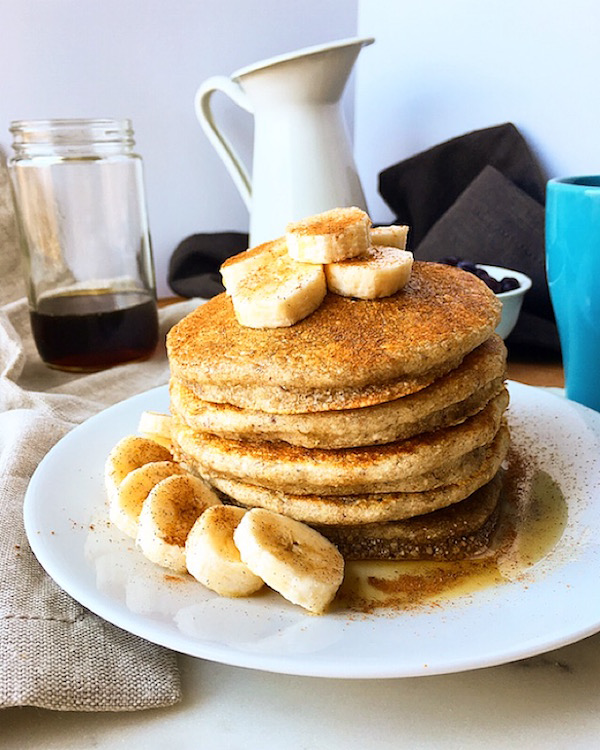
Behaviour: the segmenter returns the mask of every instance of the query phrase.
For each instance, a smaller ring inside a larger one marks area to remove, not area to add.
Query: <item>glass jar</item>
[[[9,164],[23,259],[33,336],[40,356],[47,365],[58,369],[93,372],[119,363],[144,359],[151,355],[159,339],[154,270],[144,192],[142,160],[133,150],[133,132],[130,120],[96,119],[62,119],[11,122],[14,153]]]

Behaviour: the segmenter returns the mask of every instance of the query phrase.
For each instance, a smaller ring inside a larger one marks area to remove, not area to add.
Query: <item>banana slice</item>
[[[171,429],[172,419],[171,415],[152,411],[145,411],[141,414],[138,426],[138,431],[142,437],[152,440],[156,442],[170,450],[172,446],[171,439]]]
[[[370,230],[371,222],[369,216],[358,207],[333,209],[290,224],[286,227],[286,236],[288,251],[291,257],[304,263],[330,263],[357,256],[366,252],[370,245]]]
[[[249,249],[228,259],[221,265],[220,270],[222,280],[227,292],[231,294],[242,280],[253,272],[262,269],[271,264],[275,259],[287,254],[287,247],[284,239],[278,239]]]
[[[150,462],[172,460],[171,452],[167,448],[155,441],[142,437],[131,435],[123,438],[112,448],[105,463],[105,483],[109,504],[116,502],[117,498],[118,487],[126,476],[132,471]]]
[[[281,594],[291,602],[299,605],[316,614],[321,614],[327,609],[342,582],[344,573],[344,559],[332,543],[311,527],[285,516],[260,508],[255,508],[246,512],[234,532],[234,541],[240,553],[241,558],[248,566],[252,572],[264,580],[266,584]]]
[[[403,225],[391,225],[389,226],[376,227],[371,229],[371,243],[374,245],[381,245],[389,247],[395,247],[403,250],[406,248],[407,236],[410,227]]]
[[[296,262],[285,253],[279,257],[268,258],[244,278],[238,282],[231,293],[231,297],[236,317],[241,325],[253,328],[267,328],[288,327],[301,320],[318,308],[325,296],[327,290],[323,266]]]
[[[137,534],[138,520],[144,502],[151,490],[157,483],[171,475],[187,473],[178,464],[171,460],[164,460],[147,463],[129,472],[121,482],[113,499],[109,506],[109,518],[119,529],[129,536],[135,538]]]
[[[331,264],[325,265],[325,273],[329,290],[339,295],[364,299],[375,299],[392,295],[404,287],[410,278],[413,262],[413,256],[411,252],[393,247],[371,246],[368,251],[359,257]]]
[[[208,588],[223,596],[236,597],[249,595],[259,590],[263,585],[262,579],[250,571],[247,565],[241,560],[239,552],[233,541],[234,530],[247,511],[239,507],[224,505],[214,505],[206,510],[197,520],[189,533],[185,546],[187,568],[191,575]]]
[[[220,500],[205,482],[189,474],[172,475],[158,482],[152,489],[143,503],[137,529],[136,544],[145,556],[153,562],[178,573],[186,573],[185,544],[188,535],[197,518],[209,507],[221,504]]]

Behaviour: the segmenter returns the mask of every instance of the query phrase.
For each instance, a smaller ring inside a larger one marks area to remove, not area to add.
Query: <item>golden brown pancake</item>
[[[502,470],[490,482],[461,502],[426,515],[414,517],[403,521],[345,526],[314,526],[336,545],[346,560],[460,560],[480,554],[488,547],[499,518],[502,484]]]
[[[506,349],[501,339],[496,334],[466,356],[460,366],[416,393],[384,403],[362,408],[297,414],[274,414],[222,404],[216,404],[200,399],[188,388],[175,378],[170,379],[171,412],[195,431],[212,433],[228,439],[283,441],[308,448],[323,447],[330,449],[380,444],[405,439],[424,432],[460,423],[480,410],[502,390],[506,363]]]
[[[474,465],[466,461],[466,472],[459,466],[447,484],[436,484],[433,489],[421,491],[360,494],[343,496],[327,495],[305,495],[285,493],[229,479],[213,477],[211,483],[233,503],[246,507],[262,507],[308,523],[343,525],[394,521],[422,515],[462,501],[494,477],[507,455],[509,443],[509,433],[507,427],[502,427],[490,445],[475,451],[477,460]]]
[[[376,300],[356,300],[329,293],[316,311],[294,326],[276,329],[248,329],[240,325],[235,318],[230,298],[225,293],[213,298],[178,323],[168,334],[167,346],[172,376],[194,391],[202,399],[270,412],[292,413],[364,406],[379,403],[417,391],[460,364],[464,356],[488,339],[500,319],[501,305],[495,296],[479,279],[459,269],[433,263],[415,263],[410,281],[405,288],[393,296]]]
[[[502,423],[502,416],[508,402],[508,393],[505,389],[478,413],[458,425],[441,429],[405,440],[382,445],[332,450],[303,448],[285,443],[254,442],[230,440],[206,433],[198,433],[175,421],[172,430],[176,457],[192,467],[205,478],[223,477],[298,494],[347,494],[412,489],[411,480],[427,472],[431,472],[449,462],[459,459],[471,451],[492,441]]]

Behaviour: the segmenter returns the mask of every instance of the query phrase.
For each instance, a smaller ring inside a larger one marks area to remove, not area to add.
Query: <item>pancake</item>
[[[290,327],[264,330],[243,328],[236,320],[230,298],[225,294],[214,297],[174,326],[167,335],[167,348],[172,376],[205,400],[268,412],[295,413],[360,407],[380,403],[418,391],[460,364],[466,355],[489,338],[500,319],[501,303],[479,279],[458,269],[438,264],[416,262],[407,286],[395,295],[377,300],[357,300],[329,293],[320,307],[305,319]]]
[[[430,385],[438,378],[460,365],[463,356],[457,356],[446,361],[444,365],[419,375],[402,377],[383,384],[378,384],[357,388],[342,388],[294,390],[279,385],[267,386],[242,386],[235,384],[216,386],[180,380],[201,399],[215,403],[225,403],[245,409],[256,409],[267,413],[295,415],[304,413],[354,409],[375,405],[410,395]]]
[[[509,394],[505,387],[506,348],[494,330],[500,318],[501,303],[477,277],[447,265],[415,262],[409,283],[397,294],[376,300],[359,300],[328,293],[318,310],[290,327],[263,329],[243,327],[237,321],[228,295],[214,297],[178,323],[167,335],[167,349],[171,371],[170,389],[173,455],[189,470],[205,479],[231,505],[267,508],[312,525],[337,545],[345,559],[462,559],[486,548],[497,522],[502,473],[510,439],[504,416]]]
[[[307,495],[291,494],[233,480],[213,477],[210,483],[231,502],[244,507],[262,507],[308,523],[344,525],[394,521],[423,515],[463,500],[493,478],[500,468],[507,455],[509,444],[509,431],[504,425],[492,443],[482,449],[477,449],[474,464],[465,461],[466,469],[460,468],[450,475],[450,483],[437,485],[434,489],[420,491],[379,493],[335,496],[329,495]]]
[[[273,443],[229,440],[211,434],[195,432],[187,426],[175,421],[172,430],[176,457],[184,462],[210,481],[214,477],[226,477],[279,490],[301,494],[353,494],[406,488],[406,482],[426,472],[432,472],[447,463],[459,459],[475,449],[491,442],[501,426],[503,413],[508,403],[508,392],[504,388],[484,409],[458,425],[437,430],[405,440],[377,446],[366,446],[333,450],[304,448],[286,443]]]
[[[460,560],[480,554],[487,549],[498,522],[501,508],[502,470],[490,482],[461,502],[426,515],[395,522],[366,524],[351,526],[333,526],[315,525],[316,529],[334,543],[346,560]]]
[[[500,337],[494,335],[465,357],[460,366],[422,390],[402,398],[360,409],[351,409],[288,415],[273,414],[221,404],[214,404],[200,399],[188,388],[175,378],[171,379],[170,390],[171,412],[195,431],[212,433],[228,439],[282,441],[307,448],[324,447],[330,449],[380,444],[405,439],[424,432],[460,423],[480,410],[502,390],[506,363],[506,349]]]

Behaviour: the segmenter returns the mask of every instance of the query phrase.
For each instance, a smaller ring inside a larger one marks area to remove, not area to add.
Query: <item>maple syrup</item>
[[[567,521],[567,504],[558,484],[546,472],[535,470],[532,477],[529,491],[520,497],[516,491],[517,477],[508,476],[502,501],[501,521],[489,551],[481,556],[458,561],[347,561],[344,581],[335,600],[338,606],[361,612],[370,612],[383,608],[405,610],[428,606],[438,607],[451,598],[472,593],[487,587],[504,584],[514,580],[550,552],[562,535]]]
[[[144,292],[95,292],[91,293],[54,295],[42,298],[35,309],[30,311],[31,326],[38,351],[43,361],[50,366],[63,370],[82,371],[95,371],[121,363],[145,359],[153,353],[158,341],[158,320],[156,300]]]

